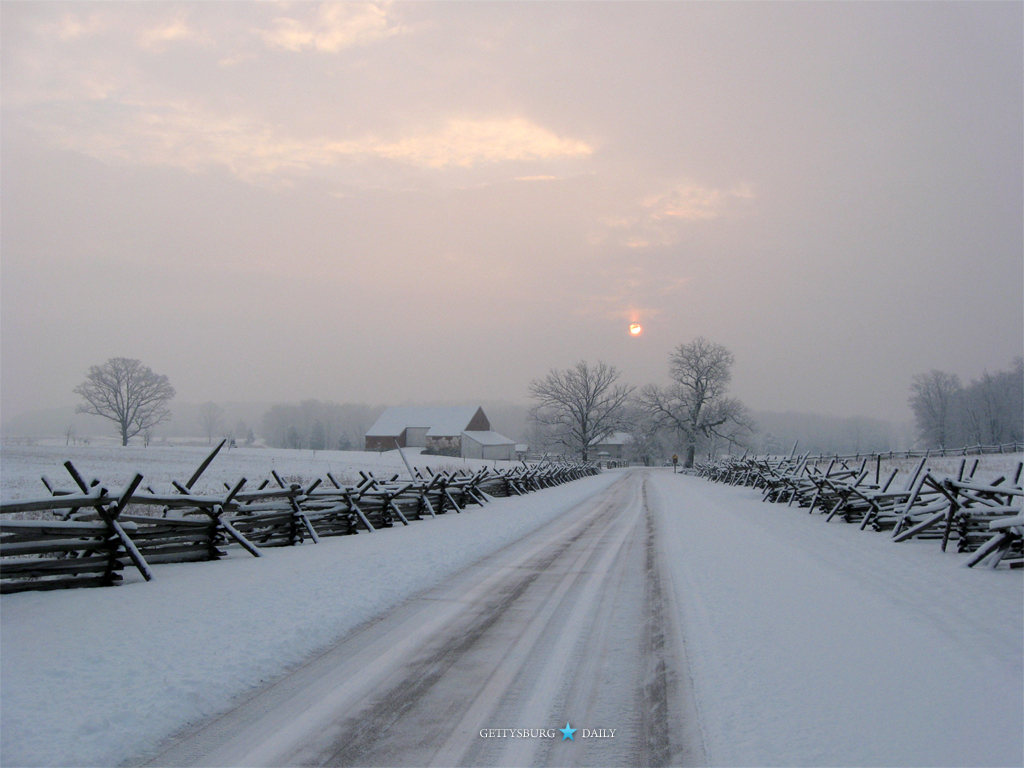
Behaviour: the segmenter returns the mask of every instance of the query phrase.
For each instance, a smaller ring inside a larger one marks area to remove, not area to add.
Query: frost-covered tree
[[[530,396],[536,403],[532,413],[538,423],[548,428],[554,441],[587,460],[590,447],[600,442],[625,425],[625,412],[634,388],[628,385],[618,383],[620,373],[615,367],[600,361],[593,366],[581,360],[574,367],[564,370],[551,370],[545,378],[532,381],[529,387]]]
[[[101,416],[117,423],[123,446],[136,435],[150,431],[156,426],[170,418],[169,402],[175,395],[175,390],[170,384],[167,376],[157,374],[138,360],[119,357],[110,359],[101,365],[90,367],[85,381],[73,390],[86,401],[77,406],[76,412]]]
[[[976,444],[990,445],[1024,441],[1024,358],[1017,357],[1009,370],[992,373],[985,371],[981,377],[962,387],[957,375],[937,370],[913,376],[909,401],[914,414],[919,443],[929,448],[960,447]]]
[[[963,389],[957,375],[934,369],[927,373],[913,376],[909,401],[914,416],[919,438],[927,448],[950,447],[959,440],[957,425],[956,401]]]
[[[310,449],[314,450],[324,450],[327,446],[327,436],[323,421],[317,420],[312,427],[310,431],[309,442]]]
[[[1024,440],[1024,357],[1017,357],[1014,361],[1007,385],[1009,391],[1007,401],[1009,426],[1009,436],[1012,440],[1020,442]]]
[[[679,345],[670,357],[670,376],[673,382],[666,388],[651,384],[642,387],[637,401],[661,427],[673,429],[683,440],[686,452],[683,466],[692,467],[698,442],[713,437],[721,438],[731,445],[739,445],[753,432],[754,426],[745,406],[738,399],[726,397],[734,358],[732,353],[723,345],[698,337],[692,342]]]
[[[1020,441],[1024,438],[1024,358],[1017,358],[1011,370],[992,373],[985,371],[980,379],[974,381],[961,392],[954,405],[957,411],[965,439],[968,443],[997,444]]]
[[[224,409],[220,406],[212,401],[208,401],[200,406],[199,411],[198,420],[204,434],[208,439],[208,443],[212,443],[212,438],[217,431],[224,413]]]

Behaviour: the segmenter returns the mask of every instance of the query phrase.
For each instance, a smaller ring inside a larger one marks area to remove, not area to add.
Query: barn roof
[[[429,428],[428,435],[435,437],[460,436],[480,409],[476,406],[436,407],[402,406],[388,408],[369,429],[365,434],[369,437],[398,437],[407,428]]]

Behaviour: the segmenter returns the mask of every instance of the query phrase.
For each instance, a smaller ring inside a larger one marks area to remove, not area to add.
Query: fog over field
[[[954,372],[964,381],[1008,367],[1024,346],[1024,95],[1021,3],[105,3],[5,2],[0,23],[0,408],[5,423],[28,411],[72,407],[88,368],[116,356],[137,358],[171,380],[179,403],[324,401],[369,404],[497,402],[525,405],[530,381],[580,360],[605,360],[636,386],[667,381],[669,352],[701,335],[735,353],[731,392],[754,411],[816,413],[906,423],[911,376],[933,369]]]
[[[841,418],[810,414],[758,411],[751,413],[759,431],[749,439],[749,447],[757,453],[789,453],[796,444],[801,452],[850,454],[872,451],[905,451],[914,445],[915,434],[911,424],[858,417]],[[272,405],[268,403],[227,403],[222,404],[223,413],[210,435],[204,434],[201,419],[202,406],[194,403],[174,403],[172,420],[157,427],[155,445],[214,445],[221,437],[235,438],[242,444],[251,428],[257,446],[273,444],[273,435],[265,428],[264,419]],[[103,445],[116,443],[116,425],[100,417],[73,413],[75,409],[67,407],[23,413],[3,423],[3,435],[9,442],[45,445]],[[485,401],[482,405],[494,430],[520,443],[530,444],[535,435],[528,407]],[[361,450],[366,429],[384,409],[363,405],[339,406],[338,434],[352,449]],[[662,458],[669,456],[672,450],[666,444]]]

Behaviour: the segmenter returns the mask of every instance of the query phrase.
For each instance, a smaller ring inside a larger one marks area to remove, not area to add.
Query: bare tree
[[[581,360],[572,368],[564,370],[551,370],[545,378],[532,381],[529,388],[530,395],[537,403],[532,413],[537,422],[552,429],[555,441],[580,454],[587,461],[589,448],[624,426],[625,409],[634,390],[632,386],[617,383],[620,374],[616,368],[599,361],[594,367]]]
[[[212,438],[217,430],[224,412],[223,408],[212,401],[208,401],[200,406],[198,420],[203,430],[203,432],[208,438],[208,443],[212,443]]]
[[[170,418],[170,411],[167,405],[176,393],[166,376],[157,374],[138,360],[119,357],[110,359],[100,366],[91,366],[85,381],[74,389],[74,393],[79,395],[86,401],[77,407],[76,412],[101,416],[117,423],[123,445],[127,445],[130,438],[145,432]]]
[[[647,412],[661,427],[674,429],[684,441],[686,446],[685,467],[692,467],[698,440],[713,437],[723,438],[731,445],[740,443],[753,431],[754,426],[745,406],[738,399],[726,397],[734,359],[732,353],[723,345],[699,337],[692,342],[679,345],[670,357],[670,375],[673,383],[664,388],[651,384],[642,388],[637,399]]]
[[[962,390],[961,383],[956,375],[933,369],[928,373],[915,375],[912,380],[909,402],[913,412],[920,439],[925,443],[926,447],[948,447],[956,439],[954,402],[959,396]]]

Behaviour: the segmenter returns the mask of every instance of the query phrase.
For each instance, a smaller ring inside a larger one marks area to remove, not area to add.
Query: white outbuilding
[[[462,433],[461,450],[461,455],[466,458],[505,460],[515,460],[515,445],[513,441],[494,431],[466,431]]]

